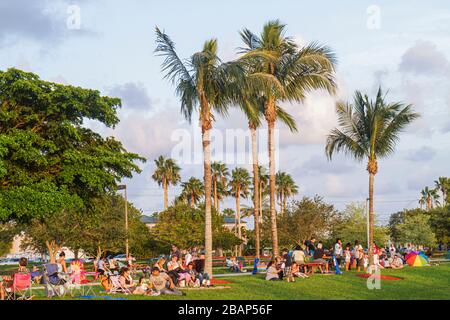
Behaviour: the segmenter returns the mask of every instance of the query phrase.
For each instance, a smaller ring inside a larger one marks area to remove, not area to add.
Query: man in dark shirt
[[[321,242],[319,242],[317,248],[314,252],[313,259],[314,257],[314,263],[318,263],[325,264],[325,268],[327,273],[328,273],[328,265],[327,261],[322,257],[324,257],[324,253],[323,246]],[[323,270],[321,266],[319,266],[319,268],[323,274]]]
[[[201,254],[198,259],[193,260],[194,268],[198,274],[198,278],[200,281],[201,285],[209,287],[210,285],[210,278],[208,273],[204,272],[205,262],[205,255],[203,254]]]

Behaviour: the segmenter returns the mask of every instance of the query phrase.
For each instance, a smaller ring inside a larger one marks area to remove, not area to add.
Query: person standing
[[[363,269],[364,267],[364,250],[362,246],[359,242],[360,241],[356,240],[355,243],[353,254],[355,258],[356,262],[357,272],[360,272],[362,267]]]
[[[338,238],[334,246],[334,254],[336,258],[338,266],[342,265],[341,264],[342,257],[343,251],[341,239]]]

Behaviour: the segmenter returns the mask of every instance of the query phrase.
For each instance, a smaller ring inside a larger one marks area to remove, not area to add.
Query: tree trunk
[[[163,179],[163,183],[164,197],[164,209],[167,210],[168,206],[168,187],[167,180],[165,179]]]
[[[218,210],[218,205],[217,188],[217,178],[215,177],[213,177],[214,184],[213,188],[214,186],[214,206],[216,210],[217,212]]]
[[[256,129],[254,126],[250,125],[252,148],[253,172],[253,183],[254,187],[253,200],[254,211],[255,245],[256,257],[260,259],[260,241],[259,210],[259,206],[260,202],[259,197],[259,176],[258,159],[257,140]]]
[[[275,257],[279,255],[278,245],[277,226],[277,219],[275,205],[275,194],[276,190],[275,177],[275,156],[274,135],[275,121],[270,121],[268,124],[268,134],[269,164],[269,169],[270,191],[270,212],[271,226],[272,244],[272,248],[273,256]]]
[[[204,156],[204,176],[205,198],[205,272],[209,274],[211,278],[213,276],[212,269],[212,228],[211,205],[211,165],[210,142],[210,128],[206,127],[207,128],[202,127],[203,148]]]
[[[283,215],[284,213],[284,192],[285,191],[281,190],[280,197],[280,214]]]
[[[56,255],[58,251],[59,247],[58,246],[54,240],[48,241],[48,239],[45,243],[47,248],[50,260],[50,263],[56,263]]]
[[[371,173],[369,173],[369,249],[369,260],[371,265],[373,265],[373,253],[374,233],[374,203],[373,199],[374,189],[374,178],[375,174]]]
[[[238,237],[241,241],[242,239],[241,220],[240,207],[240,188],[239,186],[237,190],[236,201],[236,207],[237,223],[237,227]],[[242,245],[241,243],[238,247],[238,255],[241,256],[242,254]]]

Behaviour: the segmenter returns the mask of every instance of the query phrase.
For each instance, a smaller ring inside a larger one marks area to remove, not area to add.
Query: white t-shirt
[[[336,243],[334,249],[334,254],[337,255],[342,255],[342,245],[338,243]]]
[[[353,255],[354,253],[354,257],[358,259],[360,258],[360,250],[362,250],[362,246],[359,244],[360,245],[355,245]]]
[[[192,260],[192,255],[189,253],[188,252],[185,256],[185,265],[187,266]]]
[[[294,250],[292,254],[292,257],[295,262],[299,262],[301,263],[305,261],[305,254],[303,250]]]

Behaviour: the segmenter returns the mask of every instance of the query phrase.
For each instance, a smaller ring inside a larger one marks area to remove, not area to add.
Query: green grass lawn
[[[296,279],[295,283],[265,281],[263,275],[230,277],[219,278],[232,282],[229,289],[215,290],[186,290],[186,296],[179,297],[171,296],[163,296],[153,297],[116,295],[112,297],[132,299],[148,299],[152,300],[167,299],[189,299],[212,300],[219,299],[232,300],[243,299],[247,300],[258,299],[267,300],[306,299],[347,299],[351,300],[366,299],[450,299],[450,264],[444,264],[437,266],[417,268],[406,267],[402,270],[382,270],[382,275],[389,275],[404,278],[399,281],[381,280],[381,290],[369,290],[366,285],[366,279],[358,278],[355,272],[346,272],[342,275],[324,275],[316,274],[307,279]],[[105,296],[100,287],[94,287],[95,295]],[[43,291],[34,290],[37,299],[43,297]]]

